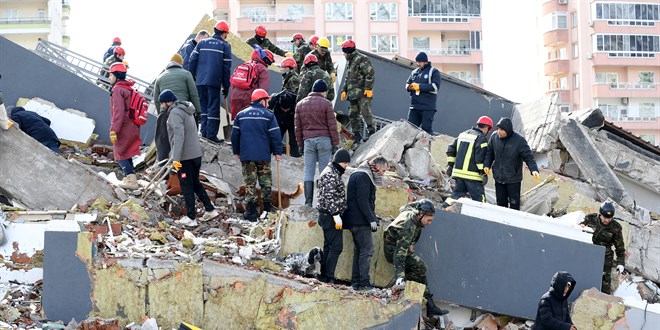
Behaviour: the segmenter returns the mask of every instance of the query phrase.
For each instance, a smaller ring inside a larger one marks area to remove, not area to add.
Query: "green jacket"
[[[296,61],[297,65],[296,72],[300,73],[301,69],[303,68],[305,56],[311,52],[311,49],[308,43],[303,42],[297,49],[292,58]]]
[[[395,278],[404,277],[405,273],[405,262],[408,255],[414,253],[412,248],[419,239],[423,226],[418,217],[419,213],[416,208],[416,203],[414,202],[406,205],[401,208],[400,213],[397,217],[384,231],[384,250],[386,259],[394,265],[395,269]]]
[[[256,38],[257,37],[252,37],[245,41],[251,46],[254,46],[255,44],[259,45],[262,49],[267,49],[276,54],[281,56],[285,56],[286,52],[271,42],[268,38],[264,38],[262,42],[260,44]]]
[[[283,90],[285,89],[297,94],[298,93],[301,81],[301,77],[294,71],[293,70],[282,76],[284,77],[283,78]]]
[[[326,98],[331,101],[333,101],[335,96],[334,85],[328,73],[323,70],[317,65],[312,65],[311,67],[305,68],[301,74],[301,78],[300,87],[298,91],[298,95],[297,102],[299,102],[303,99],[308,96],[312,89],[314,82],[318,79],[323,79],[328,86],[328,90]]]
[[[616,251],[617,260],[616,265],[625,265],[625,248],[622,231],[622,226],[614,219],[607,225],[605,225],[601,222],[599,213],[593,213],[586,215],[582,223],[588,226],[594,230],[592,237],[593,244],[603,246],[605,247],[605,265],[610,267],[614,265],[613,261],[614,253]],[[614,246],[614,251],[612,250],[611,246]]]
[[[155,80],[153,98],[158,113],[160,113],[160,103],[158,99],[161,92],[166,89],[170,89],[177,97],[178,101],[190,101],[198,114],[201,110],[199,97],[197,89],[191,73],[183,68],[181,65],[175,62],[170,62],[165,69]]]
[[[317,49],[312,51],[311,50],[311,54],[315,55],[318,61],[318,65],[322,70],[326,71],[329,75],[336,72],[335,71],[334,64],[333,65],[332,58],[330,52],[326,52],[324,56],[321,56]]]
[[[346,80],[343,91],[347,92],[347,100],[356,100],[364,96],[364,90],[373,90],[374,85],[375,73],[374,69],[368,57],[360,54],[357,50],[350,54],[347,60],[346,70],[345,74]]]

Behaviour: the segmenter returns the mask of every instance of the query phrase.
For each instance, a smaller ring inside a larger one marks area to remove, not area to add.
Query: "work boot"
[[[304,185],[305,205],[311,207],[312,207],[314,192],[314,182],[312,181],[306,181],[305,180]]]
[[[121,183],[119,185],[121,188],[129,190],[135,190],[139,188],[138,182],[135,174],[130,174],[126,176],[125,176]]]
[[[355,132],[354,135],[354,145],[357,145],[362,143],[362,137],[360,132]]]
[[[254,202],[250,202],[248,203],[247,204],[247,210],[244,214],[244,218],[249,221],[254,222],[258,221],[257,220],[258,215],[256,209],[256,205]]]
[[[363,142],[367,142],[371,136],[375,133],[375,130],[373,129],[369,130],[368,129],[367,135],[364,137]]]
[[[265,212],[270,213],[272,208],[271,203],[270,201],[263,201],[263,208]]]
[[[442,309],[436,306],[432,299],[427,299],[426,308],[427,317],[431,317],[435,315],[444,315],[449,313],[449,311],[444,309]]]

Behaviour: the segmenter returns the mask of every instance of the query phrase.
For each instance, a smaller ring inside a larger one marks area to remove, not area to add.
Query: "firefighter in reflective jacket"
[[[452,204],[455,200],[468,194],[474,201],[485,202],[484,186],[487,182],[487,178],[483,172],[484,164],[483,164],[487,148],[487,138],[486,134],[492,129],[493,125],[492,119],[486,116],[482,116],[477,121],[476,126],[460,134],[448,148],[447,152],[448,162],[447,174],[456,180],[456,185],[450,197],[443,203],[442,208],[446,208]]]

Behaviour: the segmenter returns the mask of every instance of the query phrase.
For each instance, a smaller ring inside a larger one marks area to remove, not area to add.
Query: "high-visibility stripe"
[[[465,170],[458,169],[454,169],[452,175],[453,177],[457,177],[470,180],[479,181],[484,181],[479,173]]]
[[[447,161],[450,162],[455,162],[456,158],[455,156],[449,156],[448,158],[447,156]]]
[[[479,170],[483,170],[484,165],[482,164],[476,164],[476,165]]]
[[[483,143],[479,146],[482,148],[486,148],[488,145],[488,143],[486,142]]]

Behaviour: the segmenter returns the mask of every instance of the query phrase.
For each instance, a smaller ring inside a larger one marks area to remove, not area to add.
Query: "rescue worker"
[[[324,81],[328,87],[328,91],[326,97],[331,102],[335,99],[334,85],[328,73],[321,69],[318,65],[318,60],[316,56],[310,53],[305,58],[304,62],[305,70],[301,74],[301,80],[298,92],[297,102],[299,102],[309,94],[315,81],[320,79]]]
[[[262,49],[271,51],[271,52],[280,56],[287,57],[292,57],[293,53],[285,51],[278,47],[270,41],[267,37],[267,31],[265,27],[260,25],[256,27],[255,31],[255,35],[253,37],[246,40],[246,43],[253,47],[256,45],[260,46]]]
[[[271,195],[272,177],[270,165],[271,161],[271,154],[275,156],[276,161],[280,162],[282,151],[281,135],[274,115],[266,107],[270,97],[264,89],[257,89],[252,93],[250,106],[239,112],[234,121],[232,136],[232,148],[234,156],[241,161],[242,171],[246,189],[245,199],[247,204],[247,210],[244,215],[245,219],[253,222],[257,220],[256,199],[256,186],[257,180],[261,188],[264,211],[271,212]]]
[[[322,70],[326,71],[331,78],[334,85],[336,78],[336,73],[330,52],[330,43],[327,38],[323,37],[318,39],[313,49],[310,53],[316,56],[318,65]],[[313,37],[309,40],[312,44]]]
[[[395,280],[394,285],[401,286],[408,280],[420,283],[426,285],[423,296],[426,300],[427,316],[430,317],[434,315],[443,315],[449,312],[436,306],[433,300],[433,296],[430,292],[426,276],[427,268],[424,262],[419,256],[414,253],[414,246],[419,239],[423,228],[433,222],[435,213],[435,209],[433,203],[427,199],[423,199],[418,201],[406,204],[400,208],[400,213],[396,218],[385,230],[383,234],[384,238],[384,253],[387,261],[395,266]]]
[[[559,271],[554,274],[551,281],[551,285],[548,291],[542,296],[538,306],[536,317],[532,330],[577,330],[577,328],[573,323],[570,314],[568,298],[574,289],[576,282],[570,273],[563,271]]]
[[[214,27],[214,36],[199,41],[192,52],[189,59],[189,70],[195,79],[200,101],[201,112],[200,129],[201,136],[213,142],[217,143],[224,142],[217,138],[221,120],[220,115],[221,94],[224,99],[228,94],[230,86],[229,78],[231,74],[232,54],[231,46],[226,40],[229,33],[229,28],[226,21],[218,21]]]
[[[105,62],[109,56],[110,58],[113,54],[115,46],[116,47],[121,46],[122,43],[119,37],[115,37],[114,39],[113,37],[112,45],[108,48],[104,54],[102,63],[103,61],[105,64]]]
[[[357,52],[355,42],[348,40],[342,44],[342,50],[347,61],[345,74],[346,81],[341,94],[341,100],[344,101],[348,100],[350,110],[349,115],[352,132],[355,136],[355,142],[359,143],[362,137],[362,124],[361,115],[367,125],[367,134],[364,138],[365,143],[371,135],[375,133],[374,119],[371,110],[371,103],[373,96],[373,89],[375,76],[375,72],[369,58]]]
[[[599,213],[593,213],[586,215],[581,223],[583,226],[587,226],[593,229],[592,240],[593,244],[605,247],[605,256],[602,277],[602,286],[601,291],[608,294],[612,294],[611,279],[612,268],[614,265],[614,255],[616,252],[616,269],[618,273],[623,273],[625,264],[625,249],[622,231],[622,227],[618,222],[614,220],[615,209],[613,203],[609,202],[605,202],[600,205]]]
[[[22,107],[14,107],[11,111],[11,120],[18,125],[19,128],[28,135],[39,142],[43,145],[57,154],[61,154],[59,148],[61,144],[56,134],[50,126],[52,122],[47,118],[42,116],[35,112],[26,110]]]
[[[487,176],[492,170],[495,181],[496,197],[498,206],[507,207],[517,210],[520,210],[520,195],[522,176],[522,163],[524,160],[536,181],[540,180],[540,176],[537,165],[527,142],[524,137],[513,131],[513,125],[510,119],[505,117],[499,120],[496,126],[498,131],[492,133],[488,142],[488,146],[486,156],[484,162],[484,172]]]
[[[304,65],[304,60],[306,55],[312,51],[312,47],[316,47],[319,37],[315,35],[311,36],[309,43],[305,42],[301,34],[294,34],[292,42],[298,40],[297,44],[297,48],[293,56],[293,58],[297,64],[296,72],[300,73]],[[298,35],[301,38],[297,38]]]
[[[189,62],[190,56],[199,41],[209,37],[209,33],[205,30],[200,30],[195,37],[188,40],[186,42],[180,49],[178,53],[180,54],[183,60],[182,66],[184,69],[189,71]],[[198,112],[200,108],[196,108]]]
[[[252,82],[249,89],[245,89],[232,85],[231,86],[230,100],[232,116],[232,119],[243,109],[250,105],[251,94],[257,89],[269,90],[270,78],[268,68],[274,61],[273,53],[268,50],[261,49],[259,46],[256,46],[251,56],[251,61],[256,64],[257,75],[256,80]]]
[[[282,137],[288,132],[288,141],[290,153],[292,157],[301,157],[295,137],[295,129],[294,118],[297,94],[300,84],[300,76],[295,72],[297,64],[293,58],[285,58],[281,63],[280,68],[283,78],[283,82],[282,91],[271,96],[269,103],[269,109],[273,110],[279,126]]]
[[[485,195],[484,186],[487,179],[483,171],[484,166],[483,163],[487,149],[487,133],[493,128],[493,122],[488,116],[483,116],[478,119],[475,127],[463,132],[449,145],[446,153],[448,162],[447,173],[449,176],[455,179],[456,185],[450,197],[442,204],[442,209],[446,208],[457,199],[463,197],[468,193],[473,200],[481,202],[485,202]]]
[[[323,229],[324,239],[321,261],[321,272],[319,278],[322,282],[335,283],[336,280],[335,275],[336,266],[340,255],[343,249],[343,232],[342,234],[343,223],[341,216],[347,207],[345,186],[341,177],[344,173],[350,162],[350,155],[348,151],[344,149],[339,149],[334,155],[333,160],[321,173],[317,183],[318,188],[317,195],[317,209],[319,212],[318,224]]]
[[[100,72],[100,75],[105,77],[107,82],[110,76],[110,72],[109,74],[108,69],[113,63],[123,63],[125,56],[125,50],[121,47],[117,46],[113,48],[113,54],[108,57],[104,63],[104,65]],[[97,80],[97,84],[104,85],[100,80]]]
[[[428,61],[428,57],[426,53],[420,52],[415,59],[419,68],[414,69],[407,81],[405,88],[410,93],[411,103],[409,109],[407,120],[412,124],[422,129],[428,133],[433,134],[432,124],[436,113],[437,96],[441,81],[441,76],[440,71],[433,67],[431,62]]]

